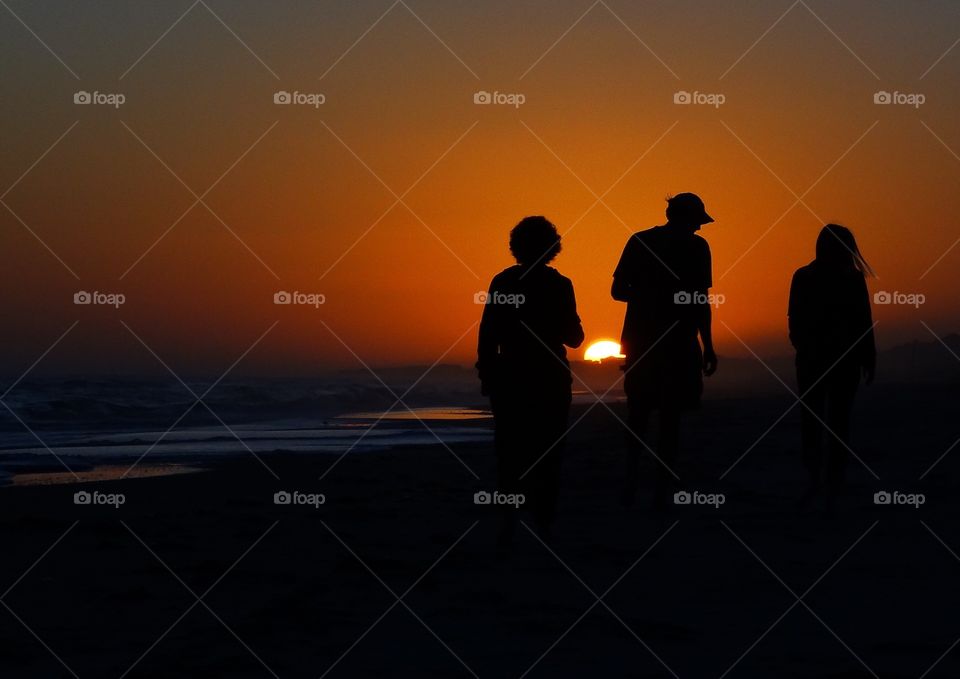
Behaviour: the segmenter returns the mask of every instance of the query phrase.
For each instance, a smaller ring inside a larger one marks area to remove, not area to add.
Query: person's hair
[[[817,262],[830,266],[843,269],[853,269],[865,276],[875,276],[874,271],[861,254],[853,234],[848,228],[837,224],[827,224],[821,230],[816,242],[816,258]]]
[[[537,264],[546,264],[553,260],[561,250],[561,238],[555,226],[543,216],[528,216],[521,220],[510,232],[509,246],[511,253],[519,264],[530,266]]]

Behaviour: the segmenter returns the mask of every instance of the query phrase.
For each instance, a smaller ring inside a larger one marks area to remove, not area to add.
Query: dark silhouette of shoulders
[[[577,347],[583,340],[583,333],[577,313],[573,285],[570,279],[559,273],[556,269],[544,265],[529,267],[514,265],[498,273],[491,282],[485,319],[507,336],[512,335],[525,345],[532,339],[538,339],[553,350],[561,350],[562,345]]]
[[[798,351],[821,355],[825,359],[836,358],[859,343],[858,351],[853,353],[870,357],[875,351],[871,329],[872,321],[869,294],[864,275],[854,269],[840,269],[823,265],[816,260],[795,270],[791,285],[788,311],[791,342]]]
[[[531,388],[538,385],[547,391],[556,390],[558,383],[563,390],[569,390],[570,378],[565,346],[576,348],[583,342],[584,334],[577,310],[572,282],[553,268],[543,265],[531,267],[516,265],[503,270],[493,277],[480,324],[477,365],[483,382],[505,384],[509,382]]]
[[[549,284],[572,286],[570,279],[560,273],[555,268],[548,266],[538,266],[530,268],[519,265],[513,265],[496,274],[491,281],[495,284],[523,285],[526,279],[531,279],[530,283],[534,284],[545,281]]]

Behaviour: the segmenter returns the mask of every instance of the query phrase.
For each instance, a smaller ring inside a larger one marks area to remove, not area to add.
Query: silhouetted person
[[[525,217],[511,230],[509,246],[517,264],[496,275],[491,283],[480,323],[477,364],[483,394],[489,396],[494,417],[499,490],[504,493],[523,493],[526,499],[524,507],[532,511],[539,529],[547,536],[556,511],[560,467],[571,399],[571,376],[564,345],[577,348],[584,338],[571,281],[547,265],[561,251],[560,237],[554,225],[542,216]],[[516,526],[517,510],[508,507],[503,510],[500,543],[509,544]]]
[[[626,356],[624,382],[629,411],[628,422],[633,435],[628,438],[628,456],[623,500],[625,504],[633,503],[639,482],[639,456],[643,455],[650,413],[659,410],[659,434],[655,448],[657,456],[655,506],[665,507],[672,487],[673,469],[678,453],[681,412],[699,407],[703,387],[702,374],[712,375],[718,367],[711,336],[711,310],[707,295],[712,284],[711,257],[708,243],[696,233],[703,225],[714,221],[706,212],[702,200],[692,193],[680,193],[667,200],[667,224],[636,233],[628,241],[614,273],[612,298],[628,303],[621,340],[622,351]]]
[[[804,406],[802,414],[802,439],[804,463],[810,474],[809,485],[802,501],[806,504],[818,491],[826,494],[828,509],[832,507],[837,493],[843,481],[847,463],[852,405],[862,376],[868,385],[874,379],[876,355],[870,300],[864,277],[873,273],[861,255],[852,232],[843,226],[828,224],[821,230],[816,243],[816,257],[813,262],[797,270],[792,279],[788,309],[790,341],[795,348],[798,388]]]

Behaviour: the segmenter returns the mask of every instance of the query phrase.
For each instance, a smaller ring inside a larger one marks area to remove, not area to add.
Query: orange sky
[[[509,228],[525,214],[545,214],[566,232],[556,267],[574,281],[587,338],[618,337],[624,308],[609,297],[610,275],[629,232],[661,223],[667,193],[697,191],[717,221],[703,232],[713,250],[715,290],[727,299],[716,315],[715,343],[720,354],[747,354],[734,334],[761,354],[786,353],[785,306],[791,273],[812,258],[814,238],[825,220],[852,227],[868,260],[880,274],[871,289],[925,294],[923,307],[876,306],[881,347],[908,340],[957,330],[958,303],[949,281],[960,260],[958,218],[960,123],[956,116],[960,49],[947,51],[960,34],[960,8],[939,2],[911,4],[911,13],[887,3],[808,3],[811,9],[788,3],[651,4],[547,2],[474,4],[439,2],[381,3],[306,9],[299,3],[208,3],[236,37],[200,5],[137,61],[191,3],[136,12],[120,3],[85,12],[71,3],[9,3],[63,64],[12,16],[1,16],[3,115],[1,194],[14,214],[0,206],[0,243],[6,256],[0,295],[7,331],[0,369],[18,375],[76,321],[80,321],[42,363],[43,372],[153,372],[160,364],[121,321],[177,372],[222,372],[272,326],[237,372],[295,374],[335,367],[419,363],[472,361],[479,310],[472,298],[510,260],[506,245]],[[127,300],[120,309],[72,304],[76,290],[122,292]],[[74,91],[122,92],[128,100],[119,108],[73,105]],[[276,290],[323,293],[321,308],[273,305]],[[272,103],[275,90],[324,93],[320,108]],[[522,107],[474,105],[477,90],[524,94]],[[876,90],[924,94],[921,107],[873,104]],[[673,104],[678,90],[723,94],[722,107]],[[31,170],[31,166],[77,120],[75,126]],[[229,169],[198,206],[189,206]]]

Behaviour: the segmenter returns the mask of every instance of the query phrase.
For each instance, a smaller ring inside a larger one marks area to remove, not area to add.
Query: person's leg
[[[516,493],[520,483],[518,478],[522,470],[518,472],[518,456],[522,451],[522,443],[519,439],[522,435],[522,427],[516,407],[506,398],[492,399],[495,431],[494,436],[497,461],[497,490],[503,493]],[[500,526],[497,542],[500,547],[507,547],[512,544],[518,520],[518,513],[512,508],[505,506],[500,508]]]
[[[821,379],[822,374],[798,362],[797,369],[797,378],[801,401],[801,437],[803,461],[809,475],[809,484],[803,500],[807,501],[817,492],[823,489],[824,475],[823,427],[821,421],[826,417],[826,377]]]
[[[564,444],[562,440],[545,454],[530,473],[531,483],[527,485],[528,491],[526,502],[530,507],[539,534],[544,541],[549,541],[553,524],[556,518],[559,493],[560,471]]]
[[[658,438],[656,468],[655,476],[656,482],[655,505],[664,507],[669,501],[676,484],[675,469],[679,451],[679,443],[681,411],[676,408],[668,407],[660,409]]]
[[[827,453],[826,476],[827,486],[835,494],[841,490],[849,458],[850,438],[850,424],[853,403],[860,379],[859,367],[855,365],[840,365],[833,371],[829,380],[826,413],[826,424],[830,431],[826,432],[827,440]]]
[[[628,396],[628,410],[626,440],[626,454],[624,476],[624,483],[621,495],[621,503],[627,506],[634,504],[639,486],[639,462],[646,449],[646,439],[650,410],[637,399]]]
[[[525,495],[524,508],[530,511],[539,532],[544,536],[549,535],[549,528],[555,517],[559,485],[559,473],[566,431],[567,409],[563,404],[551,399],[539,403],[528,410],[524,450],[522,454],[523,461],[518,470],[520,492]]]

